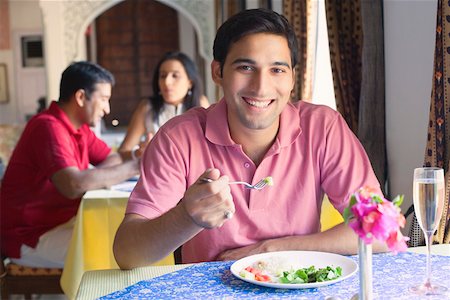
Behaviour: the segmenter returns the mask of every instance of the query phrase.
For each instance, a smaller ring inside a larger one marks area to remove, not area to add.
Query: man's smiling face
[[[222,86],[228,109],[228,120],[231,127],[246,130],[261,130],[278,127],[280,114],[290,99],[291,91],[295,83],[294,74],[291,63],[291,55],[286,38],[278,35],[265,33],[258,33],[245,36],[235,43],[231,45],[221,73],[219,62],[213,61],[213,79]]]

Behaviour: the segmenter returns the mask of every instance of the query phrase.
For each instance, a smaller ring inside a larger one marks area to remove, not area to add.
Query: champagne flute
[[[413,194],[414,208],[417,220],[426,238],[427,253],[426,274],[426,281],[422,284],[410,287],[410,291],[416,294],[427,295],[441,295],[448,289],[443,286],[431,283],[431,253],[430,253],[433,235],[437,228],[442,215],[445,195],[444,180],[444,172],[442,168],[428,167],[418,168],[414,169]]]

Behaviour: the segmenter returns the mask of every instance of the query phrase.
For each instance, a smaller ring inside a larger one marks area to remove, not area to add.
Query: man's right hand
[[[211,169],[205,171],[194,184],[188,188],[181,203],[184,207],[186,212],[192,220],[197,226],[209,229],[222,226],[227,219],[226,214],[230,213],[234,214],[235,208],[229,185],[229,178],[225,175],[220,177],[220,171],[217,169]],[[202,178],[208,178],[212,180],[212,182],[206,182],[202,181]]]
[[[141,158],[145,150],[145,149],[150,142],[154,135],[155,134],[151,133],[152,132],[148,133],[145,139],[145,140],[140,141],[138,146],[139,146],[135,151],[134,156],[138,158]]]

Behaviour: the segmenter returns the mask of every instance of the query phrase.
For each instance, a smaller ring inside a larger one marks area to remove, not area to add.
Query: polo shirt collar
[[[206,122],[205,137],[211,142],[218,145],[227,146],[232,146],[237,144],[232,140],[230,135],[227,117],[227,107],[226,102],[223,97],[218,103],[209,109],[207,116]]]
[[[215,144],[225,146],[232,146],[237,144],[232,139],[229,130],[227,115],[227,105],[225,100],[223,97],[217,104],[211,107],[207,115],[206,123],[205,136],[209,141]],[[298,110],[292,103],[288,103],[281,114],[280,128],[274,145],[276,148],[288,146],[295,142],[295,141],[301,133],[300,122],[300,118]]]
[[[56,101],[52,101],[48,110],[49,114],[53,115],[56,118],[61,121],[67,129],[72,135],[75,135],[79,133],[79,130],[76,129],[70,121],[67,115],[59,106]]]
[[[280,127],[277,137],[277,141],[280,145],[280,147],[286,147],[294,143],[298,138],[302,131],[300,124],[300,115],[299,111],[301,106],[294,106],[290,101],[281,114],[281,118]]]

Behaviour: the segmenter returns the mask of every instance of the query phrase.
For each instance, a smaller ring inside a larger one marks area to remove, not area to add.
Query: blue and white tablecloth
[[[131,193],[136,185],[137,181],[131,179],[111,186],[111,190],[113,190],[125,192],[129,192]]]
[[[337,283],[319,288],[303,289],[274,289],[251,284],[234,277],[230,271],[230,267],[233,262],[208,262],[191,266],[184,269],[149,280],[142,281],[121,290],[100,298],[101,300],[114,299],[243,299],[247,298],[256,299],[324,299],[331,296],[347,299],[358,293],[359,285],[358,273],[347,279]],[[375,299],[420,299],[415,295],[410,294],[408,290],[409,286],[423,282],[426,271],[426,255],[406,252],[395,255],[387,253],[373,255],[373,289]],[[426,297],[426,299],[450,299],[450,256],[432,256],[432,263],[433,281],[447,287],[449,291],[447,295],[436,297]],[[350,257],[357,262],[357,256]]]

